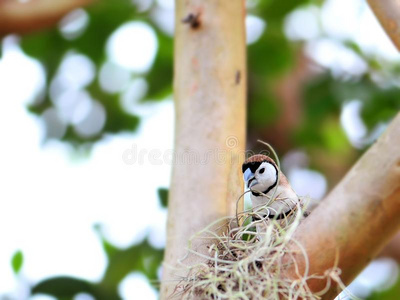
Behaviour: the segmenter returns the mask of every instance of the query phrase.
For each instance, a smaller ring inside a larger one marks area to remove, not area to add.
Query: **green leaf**
[[[11,262],[14,273],[17,274],[19,273],[22,267],[23,263],[23,254],[19,249],[13,256]]]
[[[33,295],[38,294],[44,294],[49,295],[55,297],[59,299],[70,299],[72,300],[75,295],[81,293],[86,293],[92,295],[95,299],[100,300],[117,300],[121,299],[118,294],[117,289],[108,289],[98,284],[93,284],[85,280],[71,277],[63,276],[55,277],[44,280],[39,283],[32,288],[31,292]]]
[[[118,284],[125,276],[134,271],[138,271],[144,273],[149,280],[153,281],[157,280],[157,272],[163,258],[163,250],[155,249],[149,244],[147,240],[145,240],[141,243],[130,247],[126,249],[119,249],[110,257],[108,266],[101,284],[107,286],[117,288]]]
[[[108,265],[103,278],[101,282],[96,285],[96,292],[99,288],[104,293],[110,294],[117,293],[119,283],[122,281],[125,276],[132,272],[142,272],[150,281],[155,282],[157,281],[157,273],[162,261],[164,253],[163,249],[154,249],[145,238],[140,244],[135,244],[125,249],[117,248],[106,240],[101,231],[101,225],[97,224],[94,229],[95,229],[101,239],[104,251],[106,252],[108,260]]]
[[[103,249],[104,250],[106,254],[108,259],[110,259],[110,257],[119,251],[119,249],[106,240],[103,233],[101,224],[95,224],[94,227],[94,229],[98,235],[102,243]]]
[[[159,200],[162,206],[164,207],[168,207],[168,192],[169,192],[167,188],[159,188],[158,191]]]
[[[64,298],[68,297],[72,297],[78,293],[84,292],[86,293],[93,294],[92,284],[90,282],[83,280],[70,277],[54,277],[43,281],[39,283],[32,288],[32,294],[45,294]]]

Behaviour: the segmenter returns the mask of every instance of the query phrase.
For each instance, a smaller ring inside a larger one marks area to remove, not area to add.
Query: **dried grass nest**
[[[343,290],[348,298],[357,299],[347,291],[340,279],[340,269],[336,267],[337,263],[322,275],[308,274],[309,259],[303,247],[294,238],[294,233],[304,216],[310,199],[302,199],[286,218],[278,220],[264,215],[269,206],[254,208],[214,222],[192,237],[189,242],[188,254],[196,255],[203,259],[202,263],[189,266],[182,264],[183,267],[187,269],[188,275],[179,282],[170,298],[175,299],[228,300],[289,299],[320,299],[329,289],[334,281]],[[301,274],[297,271],[299,279],[294,280],[284,276],[284,272],[288,265],[294,265],[296,270],[298,264],[288,243],[296,243],[301,252],[306,266],[305,271]],[[307,283],[308,279],[325,279],[327,283],[325,288],[317,293],[311,291]],[[257,140],[271,149],[280,170],[279,158],[271,145],[262,141]],[[269,202],[277,201],[276,188]],[[207,245],[206,249],[199,250],[194,244]],[[238,202],[245,195],[248,191],[239,196]],[[278,215],[276,211],[271,214]]]
[[[293,238],[293,234],[302,219],[305,209],[299,205],[290,215],[281,220],[264,218],[252,210],[243,212],[232,218],[228,218],[214,222],[191,238],[189,245],[188,253],[202,258],[203,262],[193,266],[187,267],[190,274],[177,285],[171,299],[272,299],[320,299],[323,294],[327,292],[332,282],[336,281],[342,289],[346,289],[339,279],[340,269],[335,267],[326,271],[323,276],[308,274],[307,269],[303,274],[299,274],[299,280],[291,280],[282,275],[286,265],[281,261],[284,255],[291,260],[285,264],[297,264],[288,247],[288,243],[296,242]],[[327,285],[325,289],[317,293],[313,293],[308,286],[306,281],[312,278],[327,279]],[[194,240],[207,245],[207,254],[192,247]],[[308,265],[307,255],[302,247],[297,243],[304,259]],[[265,229],[260,233],[254,228],[261,226]]]

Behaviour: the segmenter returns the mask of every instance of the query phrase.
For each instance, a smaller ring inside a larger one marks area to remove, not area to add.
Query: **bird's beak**
[[[249,189],[252,185],[253,186],[259,182],[255,179],[254,173],[249,169],[247,169],[244,173],[244,180],[247,184]]]
[[[248,183],[248,188],[250,188],[255,185],[259,183],[258,182],[255,178],[254,176]]]
[[[252,177],[254,177],[254,173],[251,172],[250,168],[248,168],[244,173],[244,181],[247,182],[248,182],[248,180]]]

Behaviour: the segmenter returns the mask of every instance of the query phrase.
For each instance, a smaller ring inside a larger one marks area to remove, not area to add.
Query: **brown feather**
[[[265,155],[260,154],[256,154],[247,159],[244,163],[244,165],[248,163],[257,162],[262,162],[267,161],[276,165],[275,161],[273,160],[269,157]]]

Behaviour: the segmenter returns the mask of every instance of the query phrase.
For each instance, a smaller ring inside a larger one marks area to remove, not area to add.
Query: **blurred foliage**
[[[43,294],[50,295],[63,300],[72,300],[74,296],[80,293],[86,293],[92,295],[95,299],[102,300],[114,300],[121,299],[118,293],[118,286],[125,276],[134,271],[141,272],[144,274],[154,283],[158,282],[157,271],[161,264],[163,256],[163,250],[155,249],[145,240],[139,244],[124,249],[120,249],[113,246],[102,237],[103,247],[107,255],[108,265],[102,280],[98,283],[92,283],[81,279],[69,277],[55,277],[44,280],[32,287],[32,294]]]
[[[131,0],[108,1],[102,0],[88,7],[86,11],[89,17],[89,22],[87,27],[81,35],[74,39],[65,39],[57,28],[39,32],[23,37],[21,45],[25,53],[39,60],[44,66],[46,70],[48,88],[54,79],[61,64],[66,54],[72,52],[85,55],[96,65],[96,72],[100,69],[101,65],[107,61],[105,46],[110,35],[123,23],[134,20],[138,20],[155,25],[147,12],[141,13],[136,10]],[[123,131],[132,131],[136,129],[139,123],[139,117],[125,110],[121,104],[119,93],[111,94],[102,90],[97,77],[85,89],[90,92],[91,96],[102,104],[106,112],[106,122],[103,129],[97,134],[88,137],[80,135],[74,130],[73,126],[69,126],[66,133],[61,139],[76,146],[97,141],[106,133],[117,133]],[[155,100],[161,99],[168,95],[171,91],[172,65],[172,39],[153,26],[158,39],[159,49],[151,70],[144,74],[132,74],[131,77],[142,76],[147,80],[148,88],[146,99]],[[43,99],[36,99],[29,108],[31,112],[41,115],[49,108],[54,106],[48,90]],[[49,128],[53,124],[47,124]]]
[[[396,284],[392,287],[390,289],[378,292],[373,292],[373,293],[369,298],[368,296],[368,300],[396,300],[400,299],[400,278],[399,278]]]
[[[164,249],[156,249],[148,242],[147,238],[139,243],[123,249],[114,246],[102,235],[101,225],[96,225],[95,229],[102,243],[103,249],[106,254],[108,262],[107,267],[100,282],[96,283],[90,282],[86,280],[78,278],[63,276],[54,277],[46,279],[38,283],[31,288],[32,295],[39,294],[43,294],[52,296],[60,300],[73,300],[76,295],[82,293],[91,294],[96,300],[115,300],[122,299],[118,292],[119,285],[126,276],[133,272],[141,272],[148,278],[153,286],[158,289],[159,285],[158,271],[161,265],[164,253]],[[22,252],[17,252],[13,258],[13,264],[14,270],[19,270],[22,264]],[[161,187],[158,191],[160,203],[166,205],[168,190]],[[16,265],[14,268],[14,260],[17,260]]]
[[[159,188],[158,190],[158,194],[160,202],[161,205],[166,208],[168,205],[168,191],[169,193],[168,189],[164,188]]]
[[[23,263],[23,254],[19,249],[13,256],[11,262],[14,273],[17,274],[19,273],[22,267]]]
[[[399,84],[395,79],[400,70],[400,66],[390,64],[364,52],[354,41],[336,41],[363,60],[368,68],[362,75],[338,75],[327,69],[319,67],[318,72],[297,82],[300,86],[300,104],[297,112],[298,120],[278,133],[278,139],[287,139],[286,144],[273,144],[280,154],[290,149],[303,149],[309,154],[312,167],[323,171],[330,182],[340,178],[362,151],[352,147],[340,125],[339,117],[343,104],[352,99],[357,99],[363,102],[362,117],[370,130],[382,122],[388,122],[400,108],[400,93]],[[46,69],[46,92],[30,104],[29,111],[40,116],[55,104],[50,97],[49,88],[66,54],[72,51],[85,55],[93,62],[96,68],[96,78],[84,88],[91,96],[102,104],[105,109],[107,118],[103,129],[97,135],[82,137],[71,124],[61,139],[75,146],[90,144],[100,140],[105,134],[136,130],[140,121],[140,117],[126,110],[121,103],[121,93],[110,93],[102,90],[98,78],[98,72],[107,59],[105,46],[110,35],[125,22],[139,20],[147,23],[153,28],[158,40],[158,50],[151,69],[144,73],[131,73],[131,79],[139,77],[144,78],[148,85],[147,94],[139,101],[160,101],[172,93],[173,40],[154,20],[153,14],[158,4],[154,1],[146,10],[140,11],[131,0],[99,0],[85,9],[89,17],[89,23],[83,34],[74,39],[65,39],[57,27],[22,37],[21,45],[25,53],[39,60]],[[286,17],[295,9],[311,4],[317,6],[323,4],[322,0],[299,0],[295,1],[261,0],[249,8],[249,12],[267,21],[267,27],[258,41],[248,46],[248,136],[274,142],[275,131],[285,119],[288,108],[283,105],[283,95],[277,92],[277,86],[281,80],[298,68],[299,61],[305,42],[289,40],[284,31]],[[145,240],[126,249],[118,249],[101,236],[104,250],[108,258],[108,268],[99,284],[75,278],[60,277],[44,280],[33,287],[31,292],[49,294],[61,299],[72,299],[75,294],[82,292],[90,293],[97,299],[119,299],[117,288],[121,280],[132,271],[142,272],[151,280],[157,280],[157,271],[162,259],[162,250],[155,249]],[[371,299],[400,299],[400,291],[397,287],[390,291],[372,296]],[[18,273],[22,264],[22,253],[15,253],[12,263],[14,271]],[[162,206],[167,207],[168,189],[159,188],[158,193]],[[256,147],[253,141],[249,141],[250,147]]]

